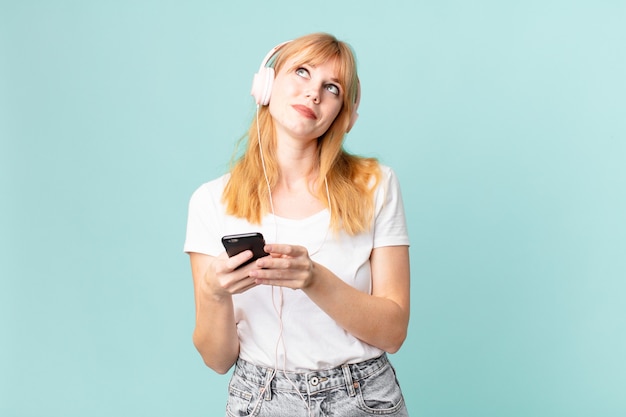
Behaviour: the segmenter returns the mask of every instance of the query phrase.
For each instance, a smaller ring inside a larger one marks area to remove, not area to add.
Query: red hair
[[[343,230],[352,235],[365,231],[371,226],[374,210],[374,190],[381,177],[379,164],[375,158],[365,158],[350,154],[343,148],[343,139],[357,100],[358,80],[354,55],[349,45],[328,34],[318,33],[301,37],[288,43],[277,52],[274,66],[276,74],[288,59],[296,57],[296,66],[305,63],[315,65],[334,60],[338,79],[345,91],[342,108],[325,134],[318,139],[319,177],[314,186],[318,199],[328,207],[324,178],[327,182],[331,203],[331,228],[335,231]],[[224,190],[223,197],[228,214],[247,219],[250,223],[259,224],[264,215],[270,211],[269,195],[261,161],[256,117],[248,130],[246,151],[232,166],[230,178]],[[264,139],[262,144],[267,173],[271,188],[275,185],[279,177],[279,170],[275,155],[276,145],[273,120],[267,106],[258,109],[258,129]]]

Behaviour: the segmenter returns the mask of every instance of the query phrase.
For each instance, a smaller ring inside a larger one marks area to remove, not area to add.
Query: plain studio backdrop
[[[617,417],[626,415],[626,152],[626,4],[622,1],[312,1],[6,1],[0,4],[0,412],[3,417],[223,416],[229,375],[220,376],[205,368],[190,339],[195,321],[189,258],[182,252],[189,196],[200,184],[226,172],[236,140],[244,134],[255,112],[249,85],[265,53],[278,43],[310,32],[327,31],[352,44],[357,54],[363,91],[359,120],[345,141],[351,152],[376,157],[396,170],[403,188],[411,240],[412,312],[408,339],[399,353],[391,356],[413,417]]]

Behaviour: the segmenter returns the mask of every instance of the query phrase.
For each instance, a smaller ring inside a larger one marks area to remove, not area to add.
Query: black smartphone
[[[222,237],[222,242],[229,257],[236,255],[246,250],[251,250],[253,254],[252,258],[247,261],[237,268],[240,268],[262,257],[270,255],[264,251],[265,241],[263,235],[257,232],[252,233],[250,233],[227,235]]]

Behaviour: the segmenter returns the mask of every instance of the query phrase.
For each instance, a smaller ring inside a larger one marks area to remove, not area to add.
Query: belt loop
[[[344,376],[345,381],[347,390],[350,397],[352,397],[356,395],[354,384],[351,373],[349,364],[344,364],[343,366],[342,364],[342,369]]]
[[[269,402],[272,398],[271,389],[271,381],[273,380],[276,371],[274,369],[266,368],[265,381],[262,390],[262,394],[264,390],[264,399]]]

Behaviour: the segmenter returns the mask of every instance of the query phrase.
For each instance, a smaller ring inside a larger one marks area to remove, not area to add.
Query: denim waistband
[[[306,372],[287,372],[271,368],[257,366],[239,358],[234,371],[236,375],[261,387],[271,386],[271,390],[280,391],[297,391],[310,394],[335,388],[345,386],[352,395],[360,380],[364,380],[389,364],[386,354],[380,355],[380,357],[353,364],[345,364],[336,368]],[[270,393],[269,389],[266,394]]]

